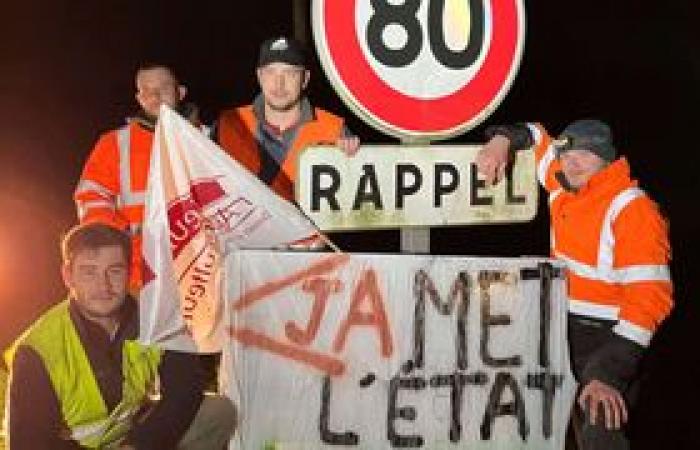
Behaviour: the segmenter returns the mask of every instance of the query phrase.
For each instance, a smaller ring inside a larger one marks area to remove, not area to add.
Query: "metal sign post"
[[[402,228],[400,231],[400,249],[401,253],[412,254],[430,254],[430,228]]]
[[[308,0],[293,0],[293,21],[294,37],[299,41],[305,44],[308,44],[308,34],[309,2]]]
[[[430,227],[420,227],[410,228],[402,227],[400,230],[400,252],[406,254],[430,254]],[[401,142],[404,145],[414,145],[419,144],[430,145],[429,139],[423,142],[419,139],[404,138]]]

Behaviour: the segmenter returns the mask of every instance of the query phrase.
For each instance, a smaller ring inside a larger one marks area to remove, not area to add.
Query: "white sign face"
[[[530,258],[507,259],[398,255],[298,254],[263,251],[244,251],[232,253],[226,260],[230,344],[224,349],[223,368],[229,372],[225,390],[238,405],[241,419],[233,448],[241,450],[301,450],[422,448],[432,450],[562,450],[575,388],[567,349],[565,283],[554,261]]]
[[[517,71],[522,53],[525,26],[523,0],[314,0],[312,22],[316,46],[323,68],[336,91],[351,109],[371,125],[387,133],[403,139],[438,139],[453,136],[475,127],[494,111],[509,89]]]
[[[335,147],[311,147],[301,153],[297,166],[296,200],[303,211],[321,230],[352,230],[518,222],[531,220],[536,215],[538,191],[534,151],[518,151],[512,174],[495,186],[488,186],[479,177],[474,162],[480,146],[469,146],[362,146],[356,155],[348,157]]]

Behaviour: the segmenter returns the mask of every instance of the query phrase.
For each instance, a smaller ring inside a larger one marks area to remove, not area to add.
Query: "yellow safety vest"
[[[8,353],[8,366],[12,368],[12,361],[16,348],[22,345],[30,346],[40,357],[46,369],[59,402],[64,422],[68,426],[71,438],[87,448],[106,448],[119,442],[129,431],[132,419],[150,393],[157,389],[158,371],[161,354],[157,348],[141,346],[137,341],[125,341],[122,353],[122,370],[124,378],[121,401],[112,411],[108,411],[84,348],[69,313],[67,300],[52,308],[21,336]]]

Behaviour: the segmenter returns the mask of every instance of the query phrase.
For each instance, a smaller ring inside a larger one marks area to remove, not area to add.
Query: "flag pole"
[[[322,233],[318,233],[322,241],[336,253],[345,253],[331,241],[326,234]]]

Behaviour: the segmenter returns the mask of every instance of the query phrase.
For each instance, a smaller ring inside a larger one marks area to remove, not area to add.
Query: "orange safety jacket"
[[[536,146],[537,173],[539,181],[549,193],[551,224],[551,246],[553,255],[566,263],[568,275],[569,312],[597,319],[616,321],[613,332],[642,346],[647,346],[655,330],[672,309],[672,286],[669,268],[670,251],[667,224],[653,201],[637,186],[637,182],[631,178],[628,163],[624,158],[618,159],[591,177],[587,184],[575,192],[565,190],[554,175],[562,169],[550,138],[540,125],[528,125]]]
[[[141,233],[144,216],[145,192],[148,178],[153,140],[153,130],[138,118],[129,120],[128,124],[118,129],[107,132],[100,136],[85,164],[80,180],[74,192],[74,198],[80,223],[101,222],[129,232],[132,238],[132,257],[130,287],[132,292],[137,292],[142,284],[142,240]],[[199,123],[196,117],[192,116],[190,120],[206,134],[208,129]]]
[[[124,126],[101,135],[89,156],[74,194],[80,223],[98,221],[128,231],[132,237],[132,255],[131,288],[139,288],[141,283],[141,228],[144,216],[145,191],[148,175],[153,139],[153,131],[140,124],[136,119]]]
[[[290,201],[294,201],[294,184],[296,176],[296,165],[299,154],[306,146],[326,144],[334,145],[343,132],[343,122],[341,118],[319,108],[314,108],[314,113],[311,119],[300,124],[295,137],[280,166],[279,172],[270,180],[269,185],[277,194]],[[265,150],[259,146],[259,122],[252,105],[232,109],[224,110],[219,117],[216,138],[220,146],[230,155],[250,171],[259,176],[262,168],[261,152]]]

